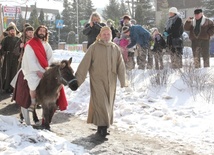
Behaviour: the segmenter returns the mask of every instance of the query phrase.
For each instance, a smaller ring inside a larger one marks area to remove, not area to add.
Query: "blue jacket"
[[[149,44],[151,37],[149,31],[142,27],[143,26],[138,25],[134,25],[130,27],[130,35],[131,43],[126,47],[129,48],[130,48],[137,44],[138,44],[142,47],[145,48],[149,48]]]

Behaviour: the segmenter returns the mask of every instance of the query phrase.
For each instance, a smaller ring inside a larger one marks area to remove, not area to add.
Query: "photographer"
[[[194,64],[195,68],[199,68],[201,67],[201,63],[200,59],[201,55],[203,59],[203,67],[210,67],[210,55],[209,50],[210,38],[214,33],[214,25],[213,21],[212,21],[204,15],[202,9],[195,9],[194,12],[194,17],[189,17],[185,23],[184,25],[184,29],[190,33],[189,37],[192,42],[192,48],[194,60]]]
[[[93,12],[90,17],[89,23],[85,25],[85,28],[83,30],[83,34],[87,36],[88,40],[87,48],[95,41],[97,36],[100,32],[100,30],[104,25],[105,27],[105,24],[101,22],[101,17],[97,12]]]

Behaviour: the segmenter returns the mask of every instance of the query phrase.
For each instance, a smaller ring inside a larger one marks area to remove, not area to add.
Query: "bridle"
[[[72,84],[75,80],[76,81],[78,80],[75,78],[69,81],[66,80],[62,75],[60,70],[60,66],[58,69],[58,74],[59,72],[60,80],[63,82],[61,83],[65,83],[65,86]]]

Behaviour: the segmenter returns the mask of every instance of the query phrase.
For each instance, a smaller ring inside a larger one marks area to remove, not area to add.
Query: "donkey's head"
[[[63,85],[68,85],[71,90],[77,90],[78,86],[77,79],[75,78],[73,69],[71,68],[72,58],[72,57],[68,60],[62,60],[60,64],[59,70],[60,72]]]

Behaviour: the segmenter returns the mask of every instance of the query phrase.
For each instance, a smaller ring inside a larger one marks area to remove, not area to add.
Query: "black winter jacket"
[[[90,23],[89,23],[87,24],[86,25],[83,30],[83,34],[87,36],[88,41],[87,48],[95,41],[97,36],[100,32],[100,29],[104,26],[106,25],[103,23],[98,23],[94,24],[91,28]]]

